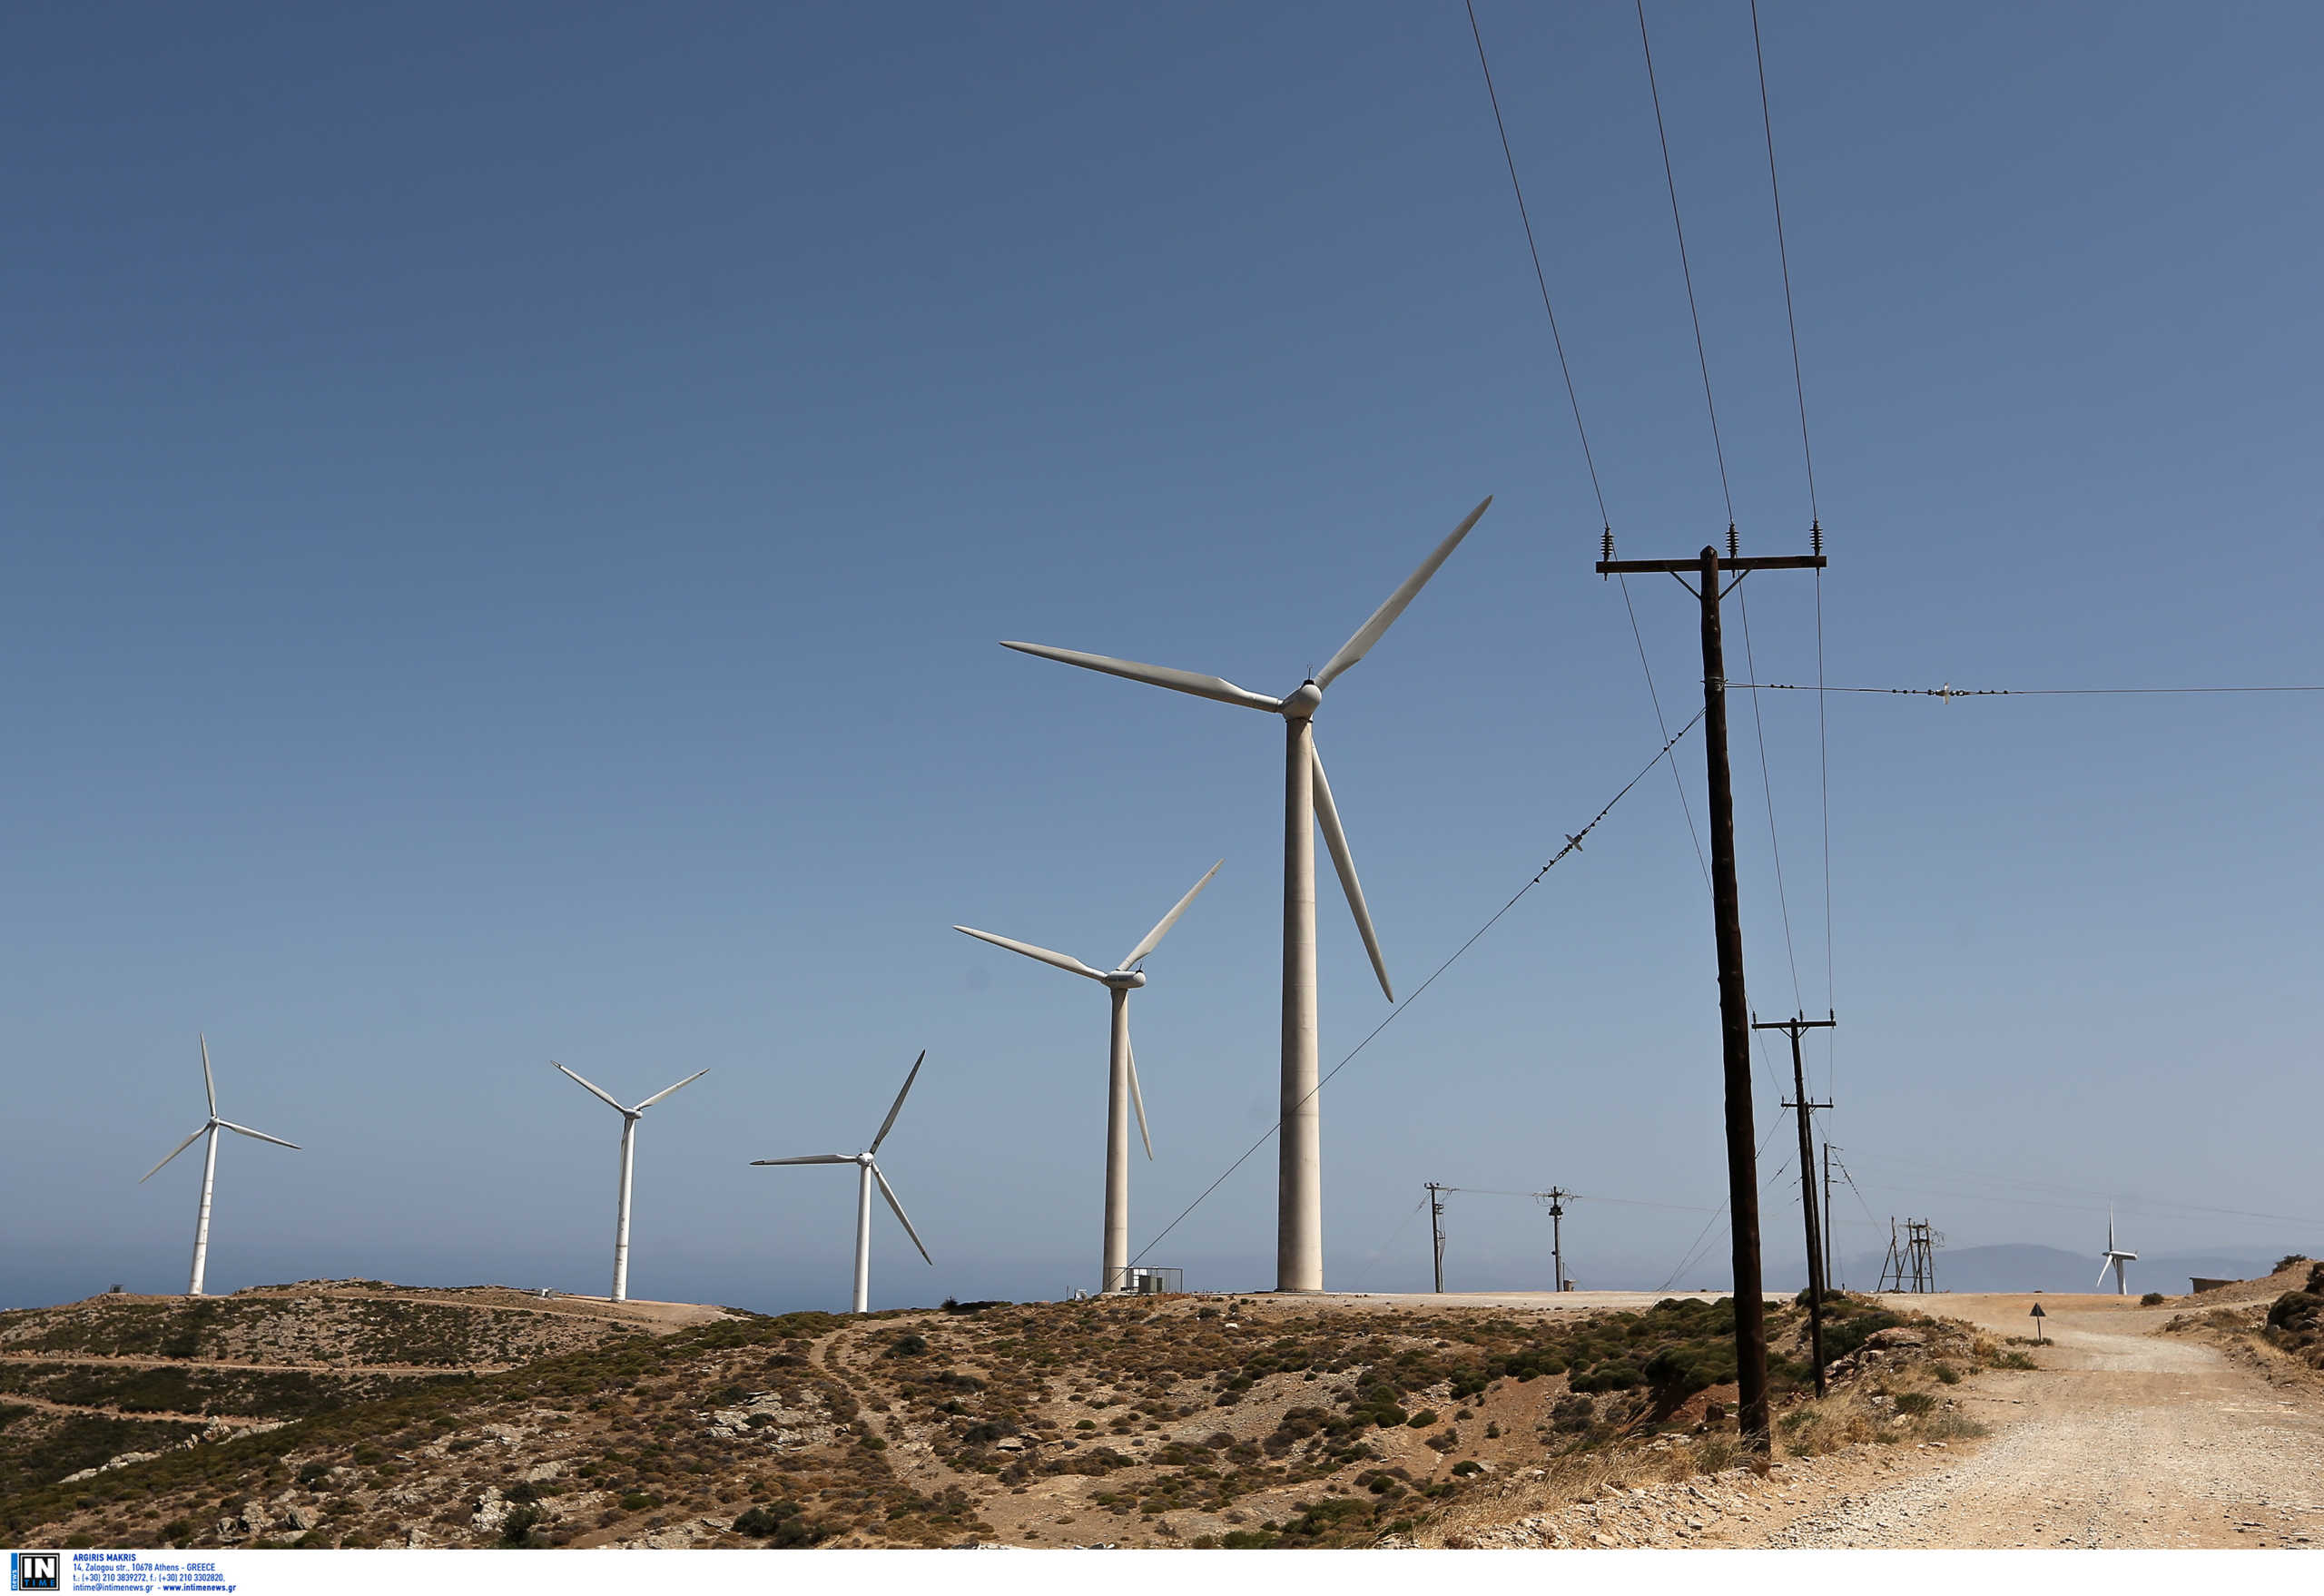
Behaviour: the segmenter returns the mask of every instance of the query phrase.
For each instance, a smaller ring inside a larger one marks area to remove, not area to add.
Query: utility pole
[[[1751,1089],[1749,1017],[1740,924],[1720,616],[1722,561],[1715,546],[1705,546],[1695,560],[1615,560],[1609,530],[1599,575],[1670,574],[1687,586],[1682,572],[1695,571],[1700,586],[1689,587],[1699,600],[1705,702],[1704,724],[1721,1036],[1738,1393],[1738,1425],[1745,1446],[1764,1459],[1772,1453]],[[1740,580],[1755,570],[1823,568],[1819,530],[1809,556],[1740,557],[1730,526],[1728,566]]]
[[[1553,1291],[1562,1293],[1568,1289],[1568,1281],[1563,1270],[1561,1246],[1561,1220],[1564,1210],[1563,1200],[1571,1195],[1554,1186],[1549,1191],[1533,1194],[1537,1200],[1546,1200],[1552,1223],[1553,1268],[1554,1272]]]
[[[1797,1016],[1787,1021],[1754,1022],[1752,1029],[1787,1031],[1790,1040],[1797,1098],[1782,1105],[1795,1111],[1798,1136],[1806,1255],[1808,1276],[1810,1340],[1817,1397],[1827,1395],[1823,1338],[1823,1299],[1826,1287],[1818,1209],[1816,1194],[1812,1112],[1833,1105],[1809,1100],[1805,1085],[1800,1036],[1805,1030],[1835,1026],[1836,1017],[1817,1023]]]
[[[1534,1202],[1551,1206],[1551,1265],[1557,1272],[1557,1280],[1550,1286],[1553,1292],[1563,1292],[1566,1287],[1566,1199],[1574,1194],[1553,1185],[1547,1192],[1534,1192]]]
[[[1433,1243],[1433,1281],[1435,1294],[1443,1294],[1443,1270],[1444,1237],[1441,1221],[1444,1211],[1441,1194],[1452,1188],[1433,1182],[1424,1183],[1424,1187],[1429,1194],[1432,1221]]]

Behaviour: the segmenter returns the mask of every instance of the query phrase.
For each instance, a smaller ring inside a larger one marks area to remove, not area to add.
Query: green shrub
[[[2279,1259],[2270,1273],[2280,1273],[2292,1268],[2301,1263],[2311,1261],[2307,1254],[2290,1253]]]
[[[1423,1410],[1411,1414],[1405,1421],[1407,1426],[1417,1429],[1423,1429],[1431,1427],[1438,1422],[1439,1415],[1434,1410]]]
[[[2166,1299],[2163,1294],[2157,1292],[2149,1292],[2141,1296],[2141,1305],[2152,1307],[2163,1304]]]
[[[927,1352],[929,1345],[924,1337],[915,1333],[907,1333],[899,1336],[890,1344],[883,1355],[891,1357],[903,1357],[919,1355]]]
[[[2304,1291],[2293,1291],[2283,1294],[2270,1307],[2266,1321],[2269,1327],[2294,1332],[2318,1328],[2319,1316],[2324,1316],[2324,1296]]]
[[[631,1492],[624,1494],[619,1501],[622,1511],[633,1512],[660,1508],[665,1502],[660,1495],[641,1492]]]
[[[1924,1416],[1936,1409],[1936,1399],[1931,1393],[1917,1391],[1902,1394],[1896,1398],[1897,1412],[1915,1416]]]
[[[1951,1364],[1941,1361],[1932,1364],[1931,1371],[1941,1383],[1946,1385],[1957,1384],[1963,1377],[1959,1369]]]

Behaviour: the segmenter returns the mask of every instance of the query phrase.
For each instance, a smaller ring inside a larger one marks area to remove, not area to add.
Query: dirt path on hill
[[[1991,1373],[1961,1388],[1972,1414],[1994,1426],[1994,1437],[1965,1457],[1897,1483],[1834,1481],[1839,1493],[1740,1543],[1774,1547],[2197,1547],[2324,1545],[2324,1394],[2308,1384],[2278,1385],[2207,1345],[2152,1335],[2179,1308],[2141,1309],[2111,1298],[2044,1297],[2051,1347],[2037,1352],[2038,1373]],[[1910,1299],[2001,1336],[2025,1334],[2032,1297],[2010,1295]]]
[[[235,1428],[279,1428],[290,1421],[242,1415],[190,1414],[168,1411],[125,1410],[109,1406],[58,1403],[37,1397],[12,1393],[0,1397],[0,1404],[24,1406],[70,1416],[98,1416],[144,1423],[179,1423],[206,1427],[218,1426]]]

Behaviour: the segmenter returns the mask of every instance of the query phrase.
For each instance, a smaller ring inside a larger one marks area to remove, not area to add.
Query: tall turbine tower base
[[[1278,1206],[1277,1290],[1284,1293],[1319,1293],[1324,1290],[1321,1194],[1318,993],[1315,862],[1314,748],[1312,719],[1286,716],[1284,920]]]

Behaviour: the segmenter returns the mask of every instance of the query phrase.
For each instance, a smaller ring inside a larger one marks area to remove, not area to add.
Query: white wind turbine
[[[251,1138],[298,1150],[297,1145],[220,1118],[216,1110],[215,1089],[204,1037],[199,1038],[209,1112],[206,1123],[186,1138],[142,1178],[140,1184],[149,1179],[199,1138],[208,1137],[187,1295],[196,1296],[202,1296],[217,1154],[219,1130],[230,1130]]]
[[[601,1089],[552,1059],[552,1066],[624,1116],[620,1151],[616,1225],[610,1301],[626,1301],[626,1292],[635,1128],[644,1111],[708,1072],[707,1068],[628,1108]]]
[[[2114,1217],[2110,1206],[2107,1250],[2102,1255],[2102,1267],[2096,1284],[2102,1287],[2110,1268],[2115,1276],[2118,1295],[2127,1295],[2123,1266],[2127,1261],[2136,1261],[2137,1253],[2120,1249],[2116,1244]]]
[[[872,1189],[874,1182],[925,1261],[932,1266],[932,1260],[876,1162],[876,1153],[891,1128],[926,1058],[922,1049],[875,1136],[864,1151],[852,1155],[834,1153],[751,1161],[754,1167],[842,1164],[857,1166],[859,1183],[852,1312],[867,1313]]]
[[[1110,971],[1102,971],[1068,955],[960,924],[954,930],[1099,982],[1109,990],[1112,1009],[1101,1291],[1126,1289],[1128,1266],[1128,1117],[1133,1107],[1149,1161],[1153,1152],[1128,1027],[1127,1002],[1129,990],[1145,986],[1147,977],[1137,966],[1155,951],[1163,938],[1223,865],[1223,860],[1214,865]]]
[[[1220,677],[1034,644],[1005,641],[1005,647],[1238,706],[1282,715],[1286,726],[1277,1291],[1319,1292],[1323,1287],[1319,1080],[1314,835],[1318,821],[1382,990],[1393,1001],[1384,961],[1313,736],[1312,718],[1331,682],[1365,656],[1493,502],[1490,496],[1474,508],[1316,674],[1283,699],[1247,690]]]

